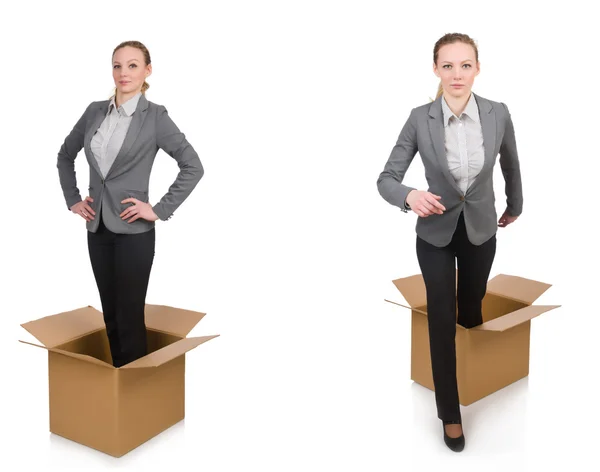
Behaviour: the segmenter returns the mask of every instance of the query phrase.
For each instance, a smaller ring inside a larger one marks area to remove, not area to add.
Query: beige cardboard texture
[[[91,356],[83,354],[76,353],[64,350],[55,348],[48,348],[48,347],[20,340],[21,343],[28,344],[48,350],[50,352],[58,353],[59,354],[89,362],[106,367],[115,369],[113,365]]]
[[[467,349],[467,367],[464,377],[458,377],[460,402],[464,405],[468,405],[513,383],[527,376],[529,371],[530,329],[531,322],[527,321],[504,332],[480,331],[472,329],[464,330],[467,334],[467,338],[464,343]]]
[[[492,279],[488,281],[487,288],[487,292],[520,301],[528,305],[533,303],[546,291],[552,286],[550,284],[544,283],[521,277],[503,274],[499,274]]]
[[[394,284],[403,296],[408,304],[412,307],[414,307],[426,305],[427,301],[426,296],[426,289],[423,278],[420,274],[398,279],[393,281]]]
[[[551,285],[523,278],[501,274],[488,281],[488,289],[482,303],[483,324],[469,329],[456,324],[456,352],[457,378],[460,402],[464,407],[529,375],[530,320],[561,305],[530,305]],[[422,276],[420,274],[394,280],[394,284],[411,307],[389,300],[385,301],[407,308],[411,311],[411,379],[427,388],[434,390],[431,366],[425,285]]]
[[[215,335],[211,336],[197,337],[189,338],[185,338],[168,345],[137,360],[123,366],[122,369],[130,369],[152,367],[157,367],[193,349],[203,343],[215,337]]]
[[[206,314],[160,305],[146,305],[146,319],[149,353],[145,356],[118,369],[113,366],[102,313],[91,307],[85,307],[21,324],[45,346],[25,341],[20,342],[43,348],[48,351],[49,399],[49,423],[51,432],[116,457],[120,457],[185,418],[185,353],[218,336],[185,337]]]
[[[37,319],[20,325],[32,334],[32,335],[47,347],[54,347],[75,338],[105,327],[102,313],[90,306]]]
[[[149,328],[183,337],[187,336],[189,333],[206,314],[203,313],[160,305],[151,305],[147,304],[145,310],[145,324]]]
[[[559,305],[550,305],[548,306],[538,305],[529,306],[507,314],[501,317],[493,319],[470,329],[477,331],[497,331],[502,332],[514,327],[546,312],[561,306]]]

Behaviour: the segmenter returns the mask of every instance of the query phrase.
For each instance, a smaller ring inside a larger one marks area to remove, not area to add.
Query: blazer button
[[[465,200],[464,196],[462,196],[459,198],[461,199],[459,200],[464,202]]]

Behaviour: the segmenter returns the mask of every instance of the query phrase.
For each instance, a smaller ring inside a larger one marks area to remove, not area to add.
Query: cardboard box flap
[[[193,349],[199,345],[218,336],[219,335],[211,335],[213,336],[194,337],[182,339],[166,346],[143,357],[121,367],[121,369],[157,367]]]
[[[71,357],[86,361],[95,364],[110,368],[114,368],[114,366],[94,357],[82,354],[70,352],[69,351],[53,348],[48,347],[25,341],[20,340],[21,343],[28,344],[45,349],[49,351],[59,353]]]
[[[184,337],[188,334],[206,314],[198,312],[161,305],[155,305],[145,304],[145,320],[147,328],[153,329]]]
[[[392,281],[396,287],[401,293],[411,307],[425,306],[427,302],[426,291],[424,280],[421,274],[411,276],[394,280]]]
[[[531,305],[491,320],[470,329],[472,331],[491,331],[500,332],[505,331],[553,309],[560,307],[560,305]]]
[[[83,308],[48,316],[32,321],[20,325],[29,332],[39,341],[47,347],[54,347],[61,344],[81,336],[105,327],[103,313],[89,306]]]
[[[531,304],[547,290],[552,286],[552,285],[521,277],[502,274],[499,274],[487,282],[487,292],[507,298],[522,302],[527,304]]]
[[[427,315],[427,312],[416,308],[412,308],[403,304],[391,300],[385,299],[384,300],[384,301],[403,307],[408,309],[411,310],[415,311],[424,315]]]

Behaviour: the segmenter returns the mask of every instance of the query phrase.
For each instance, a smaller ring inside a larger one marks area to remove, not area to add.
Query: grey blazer
[[[430,103],[414,108],[404,126],[385,166],[377,181],[378,191],[385,200],[407,213],[406,197],[413,188],[402,184],[404,176],[415,155],[419,151],[424,166],[429,192],[439,195],[446,210],[442,215],[436,214],[417,218],[416,231],[418,236],[433,245],[443,247],[450,243],[462,210],[468,237],[472,244],[480,245],[494,236],[497,230],[497,218],[493,185],[493,169],[499,152],[501,168],[505,181],[508,215],[517,216],[522,212],[523,201],[521,175],[513,125],[507,106],[503,103],[489,100],[474,94],[479,109],[484,145],[484,164],[478,176],[464,195],[449,171],[445,149],[445,138],[441,97]]]
[[[132,234],[145,232],[153,228],[155,223],[140,218],[132,223],[122,220],[118,215],[132,203],[121,204],[122,200],[133,197],[147,203],[149,202],[149,181],[151,169],[159,147],[176,160],[180,170],[175,181],[153,209],[160,220],[167,220],[190,194],[205,172],[198,155],[171,119],[165,107],[151,102],[142,94],[136,108],[122,146],[105,178],[103,178],[90,146],[92,138],[106,116],[109,100],[94,102],[90,104],[62,145],[58,154],[57,165],[61,186],[68,209],[82,200],[76,181],[74,162],[80,150],[84,148],[90,169],[89,194],[94,200],[90,205],[96,213],[95,219],[86,223],[87,230],[95,233],[98,227],[100,214],[106,227],[114,232]]]

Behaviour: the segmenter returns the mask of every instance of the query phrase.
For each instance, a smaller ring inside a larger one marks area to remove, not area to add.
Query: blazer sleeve
[[[403,184],[404,176],[416,153],[418,151],[415,108],[413,108],[409,117],[402,129],[396,143],[386,164],[378,179],[377,184],[378,190],[380,194],[387,202],[398,207],[405,212],[410,209],[406,203],[406,198],[410,192],[416,189]]]
[[[522,213],[523,201],[521,174],[514,129],[510,113],[506,104],[502,103],[506,111],[505,129],[503,138],[500,149],[500,165],[505,181],[505,188],[507,207],[507,211],[510,216],[518,216]]]
[[[158,218],[164,221],[169,219],[175,211],[191,193],[204,174],[204,169],[198,155],[182,133],[171,119],[165,107],[161,105],[158,110],[156,128],[157,145],[169,155],[176,160],[179,170],[177,177],[166,193],[157,204],[152,207]]]
[[[67,206],[69,210],[75,204],[82,200],[79,190],[77,186],[74,161],[84,144],[84,136],[88,111],[93,106],[93,101],[87,108],[64,141],[58,153],[57,165],[60,183]]]

